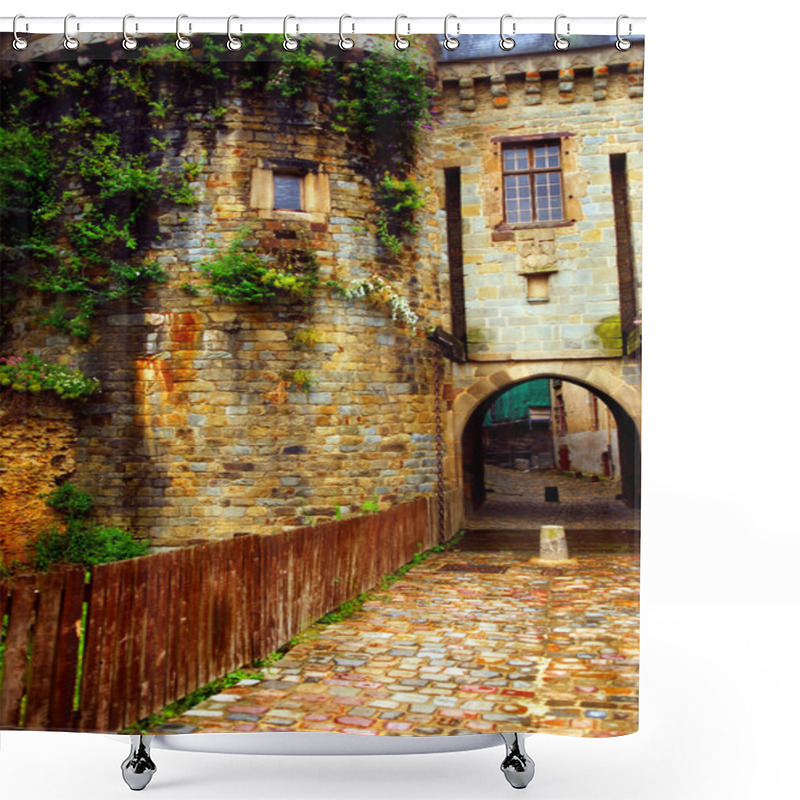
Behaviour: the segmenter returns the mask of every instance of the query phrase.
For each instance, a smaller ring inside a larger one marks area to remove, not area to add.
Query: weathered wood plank
[[[28,664],[28,648],[33,626],[36,597],[35,578],[28,576],[15,579],[12,590],[4,659],[3,684],[0,693],[0,727],[20,727],[20,713],[26,684]]]
[[[86,582],[86,571],[81,567],[64,572],[64,590],[56,644],[57,661],[55,666],[49,729],[54,730],[74,730],[77,726],[76,716],[73,707],[75,687],[79,669],[79,653],[80,637],[87,633],[80,630],[87,587]]]
[[[100,689],[109,694],[107,723],[106,731],[116,731],[124,726],[128,696],[129,678],[132,668],[132,656],[133,622],[137,611],[133,608],[135,593],[135,583],[130,566],[133,562],[119,562],[109,565],[111,572],[111,583],[116,583],[119,587],[119,592],[115,623],[116,637],[106,642],[107,656],[114,664],[111,680]]]
[[[54,683],[57,652],[56,652],[58,624],[60,619],[64,584],[64,571],[41,574],[37,579],[37,592],[36,615],[34,626],[30,659],[32,667],[29,671],[24,724],[25,728],[35,730],[46,730],[49,726],[50,716],[51,694]]]
[[[151,677],[151,687],[148,710],[144,713],[150,714],[159,710],[168,703],[167,696],[167,647],[169,627],[172,619],[171,611],[174,599],[168,594],[169,566],[171,562],[170,553],[161,553],[151,579],[150,596],[149,602],[153,604],[151,618],[154,623],[152,637],[152,654],[150,663]]]
[[[190,594],[193,578],[192,572],[193,552],[196,548],[193,547],[183,551],[175,552],[178,559],[172,579],[172,589],[178,611],[177,623],[171,632],[170,639],[170,647],[172,652],[177,654],[175,661],[175,683],[174,700],[182,698],[191,690],[196,687],[196,683],[190,683],[190,652],[191,642],[189,628],[191,599]],[[191,680],[196,681],[196,674]]]
[[[192,547],[189,553],[190,558],[185,577],[189,577],[188,582],[184,580],[182,594],[188,600],[186,622],[180,633],[178,643],[185,647],[187,656],[186,667],[186,689],[187,693],[200,686],[198,662],[202,620],[200,601],[202,597],[202,582],[201,565],[203,546]]]
[[[143,695],[149,691],[149,682],[150,668],[146,657],[148,648],[148,620],[152,611],[149,601],[149,584],[151,559],[141,558],[130,561],[134,597],[131,618],[129,622],[131,629],[131,666],[126,694],[126,709],[122,725],[123,727],[134,723],[144,716],[142,703]]]

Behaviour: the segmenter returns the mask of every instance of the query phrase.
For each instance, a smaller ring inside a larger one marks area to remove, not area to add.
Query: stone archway
[[[455,445],[460,481],[464,487],[466,507],[477,508],[485,498],[481,429],[485,414],[496,398],[515,385],[537,379],[559,379],[580,385],[598,396],[609,408],[615,419],[618,431],[623,500],[632,507],[640,507],[640,472],[641,398],[638,390],[622,378],[620,362],[609,360],[606,364],[595,361],[557,362],[544,362],[504,365],[481,365],[473,383],[454,399],[453,410]]]

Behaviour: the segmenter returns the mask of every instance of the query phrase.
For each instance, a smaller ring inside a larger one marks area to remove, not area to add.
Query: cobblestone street
[[[571,529],[639,529],[639,512],[626,506],[623,502],[614,498],[621,492],[620,482],[606,479],[592,480],[589,476],[573,477],[549,470],[527,472],[487,465],[485,474],[487,493],[487,500],[478,511],[471,514],[467,525],[468,529],[534,529],[547,524],[559,524]],[[559,502],[545,502],[544,491],[547,486],[558,487]]]
[[[639,536],[630,530],[599,530],[612,519],[590,519],[587,507],[622,505],[605,497],[614,487],[565,478],[561,497],[580,496],[577,531],[568,534],[571,562],[538,563],[538,533],[502,523],[514,519],[509,510],[516,501],[497,495],[490,502],[494,507],[471,522],[470,529],[455,549],[436,554],[412,569],[388,590],[375,595],[359,612],[339,623],[314,626],[282,660],[263,672],[263,679],[253,678],[210,698],[161,727],[159,732],[278,731],[330,731],[371,735],[440,735],[500,731],[550,731],[579,736],[618,736],[637,729]],[[486,531],[488,521],[502,531]],[[532,475],[507,476],[529,481]]]

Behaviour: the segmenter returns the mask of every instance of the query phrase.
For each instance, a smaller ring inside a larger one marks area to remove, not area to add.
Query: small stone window
[[[292,174],[276,172],[273,175],[273,184],[274,208],[284,210],[303,211],[303,177],[297,174]]]
[[[252,170],[250,190],[250,205],[262,218],[288,220],[309,220],[313,222],[326,222],[331,209],[329,178],[319,163],[297,159],[284,159],[279,163],[269,162]]]
[[[509,224],[528,224],[540,222],[556,222],[564,220],[564,213],[561,148],[560,139],[503,144],[502,152],[503,193],[505,222]]]

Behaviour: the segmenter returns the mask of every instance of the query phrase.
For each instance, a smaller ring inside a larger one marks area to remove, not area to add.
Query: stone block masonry
[[[69,480],[94,495],[98,514],[106,522],[132,529],[158,547],[249,533],[266,533],[322,521],[376,500],[384,507],[434,491],[436,476],[432,348],[422,332],[392,321],[389,307],[341,297],[323,284],[330,279],[345,284],[377,272],[389,281],[429,326],[450,319],[436,196],[432,191],[415,219],[419,233],[407,239],[400,257],[392,257],[375,235],[376,200],[368,158],[349,138],[331,129],[333,97],[319,87],[297,104],[265,92],[243,94],[233,78],[224,83],[213,119],[201,94],[170,122],[165,160],[177,170],[198,165],[193,185],[198,204],[157,215],[158,234],[146,256],[168,271],[167,283],[150,289],[141,306],[116,302],[97,315],[91,340],[82,345],[32,325],[25,314],[33,300],[21,302],[6,347],[15,352],[33,348],[50,360],[67,356],[102,381],[103,393],[78,415]],[[232,303],[213,296],[200,267],[222,251],[244,230],[251,231],[246,245],[268,251],[311,251],[319,268],[320,283],[309,302]],[[306,174],[303,190],[314,207],[301,211],[275,209],[271,182],[279,171]],[[413,173],[423,187],[434,186],[431,144],[423,141]],[[179,91],[167,81],[163,90]]]
[[[615,230],[615,211],[611,188],[610,154],[625,154],[636,293],[640,304],[641,278],[642,127],[643,54],[639,45],[626,55],[606,47],[556,54],[544,53],[442,64],[439,72],[442,83],[436,157],[441,167],[460,168],[464,288],[469,357],[481,361],[599,358],[621,355],[598,337],[596,329],[601,322],[620,313]],[[560,159],[558,177],[563,197],[563,219],[519,223],[506,219],[503,148],[537,141],[558,144]]]

